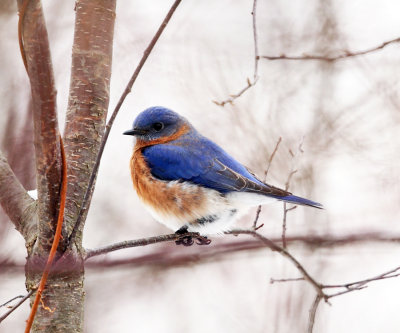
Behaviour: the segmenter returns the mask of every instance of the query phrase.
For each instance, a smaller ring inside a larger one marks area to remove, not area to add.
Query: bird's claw
[[[194,243],[192,236],[188,236],[182,235],[179,239],[175,241],[175,244],[178,245],[188,246],[192,246]]]
[[[191,246],[195,243],[193,239],[195,239],[197,245],[209,245],[212,241],[205,236],[202,236],[198,233],[191,233],[187,232],[187,229],[185,229],[181,228],[175,233],[179,235],[179,240],[178,238],[175,242],[176,245]]]
[[[198,235],[200,236],[196,237],[196,244],[201,245],[209,245],[211,242],[212,241],[205,236]]]

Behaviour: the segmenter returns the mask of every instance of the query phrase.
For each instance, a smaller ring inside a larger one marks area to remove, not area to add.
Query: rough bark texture
[[[65,137],[64,139],[69,170],[68,175],[68,189],[65,216],[66,225],[70,234],[75,223],[96,157],[104,130],[109,100],[109,87],[111,72],[112,49],[115,15],[115,0],[97,0],[93,1],[76,1],[76,17],[72,64],[69,103],[66,119]],[[78,231],[75,241],[76,248],[81,249],[82,228]]]
[[[70,95],[66,129],[65,130],[69,189],[67,197],[66,217],[63,223],[70,233],[80,205],[103,132],[108,104],[114,20],[115,20],[115,1],[99,1],[77,1],[76,6],[76,20]],[[17,0],[22,20],[23,49],[26,56],[27,70],[31,85],[33,108],[38,196],[38,213],[39,219],[37,240],[33,246],[28,245],[28,258],[26,268],[26,284],[28,290],[34,288],[39,282],[53,237],[58,210],[61,175],[61,165],[58,124],[56,110],[56,93],[46,27],[40,0]],[[81,332],[83,328],[83,314],[84,300],[83,281],[84,273],[82,255],[81,238],[78,234],[79,242],[58,261],[55,269],[51,273],[42,297],[43,303],[39,308],[31,332]],[[63,240],[67,239],[67,233],[64,229]],[[30,298],[32,303],[35,294]]]
[[[40,0],[17,0],[21,19],[20,29],[22,35],[23,53],[26,59],[26,66],[31,86],[34,126],[34,138],[38,192],[38,201],[32,200],[14,175],[4,156],[0,152],[0,203],[25,239],[28,252],[26,268],[26,285],[28,290],[34,289],[40,280],[53,238],[58,212],[62,168],[58,124],[56,109],[56,93],[46,27]],[[66,240],[74,226],[97,154],[104,130],[109,100],[109,85],[111,73],[112,49],[115,15],[115,0],[78,0],[75,7],[76,17],[72,64],[69,104],[66,119],[65,142],[68,176],[67,203],[65,213],[63,239]],[[60,249],[56,257],[57,262],[51,272],[42,296],[42,302],[38,309],[31,332],[83,332],[84,291],[83,286],[84,273],[81,237],[80,229],[73,245],[65,254]],[[35,296],[34,292],[31,298],[31,306]]]

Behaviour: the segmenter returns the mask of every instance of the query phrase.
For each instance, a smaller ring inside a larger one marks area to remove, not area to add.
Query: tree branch
[[[33,294],[34,290],[31,290],[27,295],[23,296],[19,302],[3,315],[0,318],[0,323],[5,319],[14,311],[21,305]]]
[[[367,232],[360,234],[334,235],[320,235],[316,236],[310,235],[305,236],[297,235],[286,237],[286,243],[294,245],[304,245],[313,249],[318,248],[334,248],[340,246],[345,246],[368,242],[392,243],[396,243],[400,242],[400,235],[388,235],[375,232]],[[113,244],[93,250],[86,250],[86,259],[103,254],[122,249],[153,244],[161,242],[176,240],[177,239],[175,234],[164,235],[135,240],[130,240]],[[250,240],[238,242],[225,242],[217,246],[213,246],[213,256],[218,255],[221,253],[241,251],[254,250],[265,248],[265,245],[259,240]],[[282,237],[275,237],[269,240],[277,244],[282,244]],[[161,257],[161,254],[156,255]]]
[[[181,1],[182,0],[176,0],[171,7],[156,33],[150,42],[132,76],[118,102],[108,122],[104,132],[94,166],[90,175],[88,185],[73,228],[69,238],[69,244],[73,243],[77,233],[82,227],[83,221],[89,207],[91,197],[94,189],[95,181],[102,156],[112,125],[125,99],[130,92],[139,74],[147,59],[158,40]]]
[[[245,234],[250,235],[258,239],[263,242],[263,244],[272,250],[277,252],[289,260],[299,271],[305,280],[311,284],[315,289],[317,294],[321,296],[325,300],[327,300],[327,295],[323,292],[321,284],[317,282],[295,258],[285,249],[259,233],[257,231],[251,230],[236,229],[229,232],[226,232],[226,234],[231,234],[236,235]]]
[[[277,56],[271,56],[265,55],[258,57],[265,59],[274,61],[275,60],[312,60],[332,62],[358,56],[367,54],[375,52],[380,50],[391,44],[400,42],[400,37],[387,41],[386,41],[379,45],[371,48],[360,51],[351,52],[349,51],[345,51],[341,54],[334,56],[314,55],[304,54],[300,56],[287,56],[284,54]]]
[[[309,319],[307,333],[312,333],[313,331],[315,320],[317,309],[319,305],[322,298],[319,294],[317,294],[309,311]]]
[[[75,7],[76,11],[75,29],[72,53],[72,64],[68,107],[66,117],[66,125],[64,133],[64,140],[68,166],[68,182],[67,201],[65,215],[65,226],[69,236],[73,229],[84,199],[85,193],[88,187],[89,179],[95,164],[96,157],[99,151],[100,144],[104,131],[109,101],[110,82],[111,72],[116,0],[98,0],[86,1],[78,0]],[[77,247],[81,249],[82,227],[77,232]],[[88,197],[88,206],[92,195],[90,191]],[[66,248],[67,236],[62,247]],[[92,179],[93,185],[96,177]]]
[[[19,24],[19,37],[22,55],[30,82],[32,98],[34,126],[34,140],[36,163],[36,173],[38,192],[39,219],[46,222],[39,224],[39,245],[48,251],[51,245],[48,241],[54,232],[57,216],[57,211],[61,178],[61,167],[58,123],[56,109],[56,93],[47,32],[42,7],[40,0],[17,0],[20,15]]]
[[[282,140],[282,139],[280,136],[271,155],[268,161],[267,167],[264,173],[263,183],[264,182],[266,182],[267,176],[271,166],[273,160],[277,151]],[[253,222],[253,229],[256,229],[257,227],[257,223],[262,209],[262,205],[259,205],[257,209],[255,218]]]
[[[37,234],[36,233],[37,224],[33,222],[36,211],[35,207],[36,207],[35,201],[28,195],[26,191],[20,183],[11,169],[4,155],[0,152],[0,203],[6,213],[15,226],[17,230],[21,233],[25,240],[28,240],[29,236]]]
[[[170,241],[174,241],[178,240],[183,236],[175,233],[173,234],[163,235],[146,238],[135,240],[130,240],[117,243],[107,246],[102,247],[94,250],[88,250],[86,253],[85,260],[86,260],[92,257],[123,249],[141,246],[144,246],[152,244]],[[199,235],[198,233],[186,233],[185,236],[190,236],[195,237]]]
[[[243,88],[236,94],[231,94],[229,98],[220,102],[216,101],[213,101],[216,105],[224,107],[226,103],[227,104],[233,104],[235,100],[244,94],[248,90],[256,84],[259,78],[258,75],[258,64],[260,57],[258,51],[258,43],[257,26],[256,22],[257,6],[257,0],[253,0],[252,15],[253,18],[252,23],[253,32],[254,48],[254,69],[253,78],[252,82],[248,77],[247,80],[247,85]]]

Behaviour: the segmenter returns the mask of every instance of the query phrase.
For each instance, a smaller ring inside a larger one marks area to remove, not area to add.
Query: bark
[[[65,137],[64,139],[69,170],[68,175],[68,184],[67,201],[65,215],[65,222],[69,235],[74,226],[89,180],[96,158],[104,131],[109,101],[109,88],[111,72],[112,49],[115,15],[115,0],[95,0],[93,1],[77,1],[74,43],[73,49],[69,103],[66,118]],[[76,248],[81,250],[83,222],[76,235],[75,242]],[[87,217],[85,213],[83,220]]]
[[[61,178],[61,171],[58,123],[56,109],[56,93],[47,32],[42,7],[40,0],[30,0],[26,7],[22,0],[18,0],[18,4],[22,23],[21,30],[27,71],[30,82],[32,98],[34,127],[34,140],[36,163],[36,177],[38,189],[39,222],[39,233],[38,252],[49,252],[55,228]]]
[[[109,1],[93,0],[95,1],[76,1],[76,19],[69,104],[65,134],[69,189],[67,196],[67,205],[64,223],[69,232],[73,227],[77,211],[80,205],[104,129],[109,99],[109,82],[111,71],[112,44],[115,15],[115,0]],[[26,60],[26,66],[31,86],[33,108],[35,147],[39,210],[38,239],[34,246],[29,246],[26,270],[26,284],[28,290],[34,289],[39,282],[52,241],[58,213],[59,195],[61,180],[61,165],[58,124],[56,110],[56,93],[46,27],[40,0],[17,0],[22,24],[20,26],[23,38],[23,49]],[[84,273],[80,232],[77,238],[76,246],[63,255],[59,252],[57,265],[52,271],[42,296],[43,304],[39,307],[31,332],[82,332],[84,300],[83,281]],[[63,240],[67,239],[67,233],[64,229]],[[35,292],[31,298],[31,305],[34,299]]]
[[[14,224],[16,228],[22,235],[27,242],[27,243],[31,244],[37,233],[37,221],[33,218],[36,214],[36,202],[29,196],[12,171],[4,155],[0,152],[0,203],[6,213]]]

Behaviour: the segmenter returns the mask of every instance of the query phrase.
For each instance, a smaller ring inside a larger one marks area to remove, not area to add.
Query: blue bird
[[[220,234],[231,229],[234,222],[245,213],[249,208],[277,200],[300,205],[322,208],[322,204],[293,195],[289,192],[267,184],[260,180],[244,166],[233,158],[219,146],[199,133],[186,119],[175,112],[164,107],[156,106],[147,109],[140,113],[135,120],[132,128],[122,134],[136,136],[136,141],[130,163],[133,185],[138,195],[155,219],[181,234],[188,232],[197,232],[201,235]],[[188,240],[184,245],[191,245],[192,241]]]

